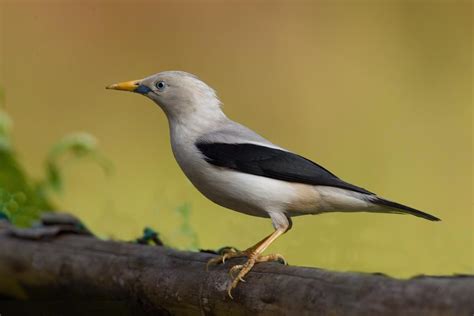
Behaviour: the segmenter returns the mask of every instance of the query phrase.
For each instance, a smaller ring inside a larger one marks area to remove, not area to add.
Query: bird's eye
[[[156,83],[156,86],[158,90],[162,90],[164,89],[166,85],[164,81],[160,81]]]

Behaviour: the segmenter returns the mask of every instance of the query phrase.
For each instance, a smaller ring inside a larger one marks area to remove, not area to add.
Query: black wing
[[[301,156],[282,150],[249,143],[232,144],[224,143],[215,143],[197,142],[196,146],[206,158],[207,162],[216,166],[223,167],[251,174],[290,182],[303,183],[313,185],[332,186],[366,194],[374,194],[364,189],[345,182],[321,166]]]

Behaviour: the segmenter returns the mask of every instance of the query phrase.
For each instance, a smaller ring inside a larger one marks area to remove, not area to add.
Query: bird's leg
[[[232,298],[231,292],[237,285],[239,281],[246,282],[243,278],[253,267],[256,263],[272,261],[278,261],[282,260],[286,265],[286,262],[282,255],[278,254],[272,254],[263,256],[261,255],[271,243],[284,233],[286,232],[287,228],[278,228],[271,234],[259,242],[255,245],[243,251],[239,256],[245,256],[249,259],[244,264],[240,265],[236,265],[231,268],[229,272],[233,279],[228,288],[228,295]],[[234,273],[238,271],[238,275],[234,277]]]
[[[286,231],[286,228],[277,228],[274,232],[263,239],[253,246],[243,251],[236,251],[232,249],[222,255],[212,259],[208,262],[207,266],[214,264],[224,263],[226,259],[238,257],[246,257],[248,258],[247,262],[241,265],[236,265],[231,268],[229,272],[233,280],[228,289],[228,294],[232,299],[231,290],[236,287],[239,281],[245,282],[243,278],[252,268],[256,263],[272,261],[283,261],[286,265],[286,262],[282,255],[278,254],[272,254],[263,256],[261,255],[271,243]],[[236,271],[240,270],[235,278],[233,275]]]
[[[231,292],[237,285],[240,281],[245,282],[243,278],[252,268],[256,263],[272,261],[283,261],[284,265],[286,262],[282,255],[278,254],[262,255],[263,252],[280,236],[289,230],[292,226],[291,219],[282,212],[271,212],[269,214],[272,220],[275,231],[263,239],[253,246],[243,251],[237,251],[233,249],[228,250],[222,255],[212,259],[208,262],[207,266],[214,264],[224,263],[226,259],[238,257],[246,257],[249,259],[243,264],[233,266],[229,272],[232,278],[233,279],[228,288],[228,295],[232,298]],[[234,277],[234,273],[238,274]]]
[[[216,257],[208,261],[207,263],[206,270],[211,265],[224,263],[228,259],[242,257],[248,257],[262,244],[275,233],[275,232],[268,236],[263,239],[253,246],[245,250],[241,251],[239,251],[233,248],[228,248],[224,250],[222,255]],[[277,259],[273,261],[277,261],[279,259]],[[268,260],[266,261],[270,261],[272,260]]]

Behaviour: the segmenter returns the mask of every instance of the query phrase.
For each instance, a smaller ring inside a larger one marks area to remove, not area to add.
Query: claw
[[[243,282],[247,282],[242,278],[244,277],[240,276],[240,272],[235,277],[234,274],[235,270],[240,270],[245,267],[242,265],[237,265],[233,267],[232,267],[229,272],[230,275],[233,280],[237,280],[237,279]]]
[[[243,268],[243,265],[236,265],[230,268],[232,269],[229,270],[229,274],[232,279],[236,278],[234,276],[234,272],[237,270],[239,270]]]
[[[276,254],[269,255],[269,261],[276,261],[282,263],[284,265],[288,265],[288,264],[285,258],[280,254],[276,253]]]
[[[222,259],[221,257],[215,257],[217,258],[213,258],[208,261],[206,265],[206,270],[208,273],[209,269],[209,266],[216,264],[219,264]]]
[[[234,299],[231,293],[232,291],[237,285],[239,281],[239,277],[235,278],[234,279],[229,285],[227,291],[228,294],[231,299]]]
[[[206,272],[209,272],[209,267],[211,264],[211,260],[209,260],[206,264]]]
[[[229,297],[233,300],[234,299],[231,293],[232,291],[232,287],[229,287],[227,291]]]
[[[216,264],[223,264],[227,261],[226,260],[238,257],[247,257],[249,256],[246,251],[237,251],[233,248],[229,248],[229,249],[222,250],[223,254],[214,258],[210,259],[207,263],[206,267],[206,271],[209,271],[209,266]]]
[[[276,260],[274,261],[277,261],[283,264],[284,265],[288,265],[288,263],[284,257],[280,254],[275,254]]]
[[[232,247],[223,247],[217,250],[217,254],[222,255],[226,253],[232,252],[236,252],[240,251],[236,248]]]
[[[282,263],[287,266],[287,262],[285,258],[280,254],[271,254],[269,255],[261,256],[256,258],[256,260],[259,264],[260,262],[277,261]]]

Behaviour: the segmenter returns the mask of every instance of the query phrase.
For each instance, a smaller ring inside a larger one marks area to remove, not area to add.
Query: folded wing
[[[216,166],[227,168],[241,172],[285,181],[315,185],[336,187],[366,194],[373,195],[373,193],[362,188],[343,181],[323,167],[299,155],[283,150],[250,143],[217,143],[199,142],[195,145],[204,156],[207,162]]]

